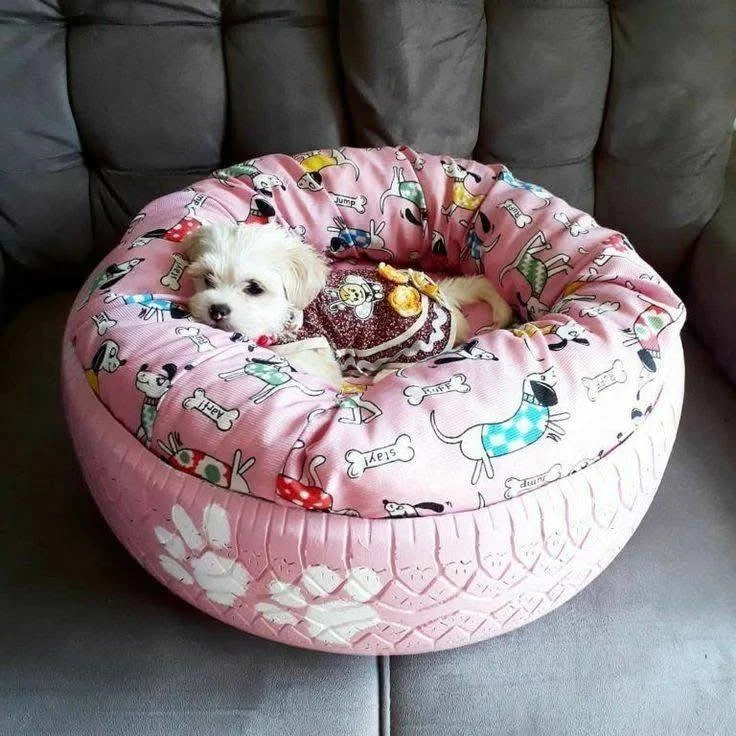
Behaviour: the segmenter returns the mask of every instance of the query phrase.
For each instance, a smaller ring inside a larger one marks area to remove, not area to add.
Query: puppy
[[[196,292],[189,302],[190,312],[197,321],[228,331],[239,332],[265,346],[277,341],[284,343],[293,338],[302,325],[303,312],[317,297],[326,285],[329,267],[324,257],[278,224],[270,223],[262,225],[242,225],[220,224],[198,228],[183,243],[190,264],[187,270],[194,279]],[[470,304],[485,301],[493,308],[495,328],[506,327],[511,320],[512,310],[483,276],[443,278],[439,284],[446,307],[452,311],[456,326],[454,347],[467,341],[471,336],[471,330],[461,308]],[[342,374],[331,348],[313,347],[294,351],[286,346],[272,345],[275,352],[288,355],[291,363],[299,370],[320,375],[337,388],[342,384]],[[353,307],[349,300],[340,309]]]

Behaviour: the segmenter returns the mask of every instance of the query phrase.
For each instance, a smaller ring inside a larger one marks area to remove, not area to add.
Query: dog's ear
[[[98,349],[93,357],[92,362],[91,369],[96,372],[100,371],[107,350],[107,346],[104,342]]]
[[[637,354],[642,364],[647,371],[652,372],[656,372],[657,368],[654,358],[652,354],[649,350],[643,348],[639,350],[638,349]]]
[[[169,381],[173,379],[177,371],[177,366],[171,363],[167,363],[162,366],[162,370],[166,375]]]
[[[328,267],[323,257],[314,251],[310,246],[303,243],[294,236],[288,235],[288,240],[284,243],[287,265],[282,276],[286,295],[289,302],[295,309],[302,310],[315,299],[319,292],[325,285],[328,272]]]
[[[545,383],[539,381],[531,380],[530,383],[533,393],[537,401],[544,407],[550,407],[556,405],[558,402],[558,398],[556,393],[552,387]]]
[[[444,505],[439,503],[433,502],[421,502],[413,505],[415,509],[426,510],[432,511],[438,514],[444,512]]]
[[[206,242],[210,234],[210,227],[205,225],[198,228],[186,236],[181,243],[181,247],[187,260],[191,263],[189,267],[191,273],[192,268],[201,257],[206,249]]]

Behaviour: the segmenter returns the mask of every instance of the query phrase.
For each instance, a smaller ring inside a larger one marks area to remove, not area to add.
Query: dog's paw
[[[382,585],[375,571],[369,568],[359,567],[349,569],[344,577],[324,565],[315,565],[305,569],[297,586],[275,578],[268,586],[270,595],[268,602],[258,603],[255,607],[268,622],[277,625],[296,625],[305,621],[309,633],[315,640],[340,645],[348,646],[357,634],[379,623],[379,618],[374,607],[367,603],[380,591]]]
[[[217,504],[209,504],[203,511],[201,531],[195,524],[183,508],[177,504],[172,507],[171,519],[178,533],[174,533],[162,526],[155,527],[155,535],[168,554],[159,555],[160,563],[165,572],[185,585],[199,585],[209,599],[222,605],[233,606],[237,598],[244,595],[250,582],[250,575],[240,563],[223,554],[230,550],[231,530],[225,509]]]

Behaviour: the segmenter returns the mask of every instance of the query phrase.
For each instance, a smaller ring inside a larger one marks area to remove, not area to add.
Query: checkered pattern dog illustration
[[[430,423],[437,437],[447,444],[459,444],[462,454],[475,463],[471,481],[475,486],[483,469],[488,479],[493,478],[495,472],[490,459],[504,456],[521,450],[535,443],[545,435],[556,441],[566,433],[558,423],[570,418],[569,412],[551,414],[550,408],[559,402],[554,387],[557,379],[553,367],[542,373],[532,373],[525,378],[521,403],[515,413],[507,419],[499,422],[473,425],[457,436],[443,434],[437,426],[434,410],[430,415]]]
[[[227,382],[245,376],[250,376],[258,379],[266,385],[249,398],[256,404],[262,403],[275,393],[286,388],[298,388],[303,394],[313,397],[324,394],[324,389],[312,389],[302,384],[292,375],[293,369],[285,358],[278,356],[274,356],[269,359],[262,359],[254,358],[249,360],[240,368],[217,374],[219,378]]]
[[[391,198],[397,198],[402,200],[402,206],[399,214],[402,218],[415,225],[425,227],[428,216],[427,205],[423,190],[418,181],[406,180],[404,170],[396,165],[393,169],[393,176],[390,186],[382,193],[379,203],[381,213],[384,213],[386,201]]]
[[[541,296],[550,278],[555,275],[570,270],[570,257],[562,252],[550,257],[545,261],[538,254],[544,250],[551,250],[552,246],[547,240],[543,232],[539,231],[526,243],[518,254],[515,260],[504,268],[500,275],[501,284],[509,272],[514,270],[518,272],[528,284],[531,290],[531,295],[525,302],[519,294],[519,300],[526,308],[529,318],[533,320],[549,312],[551,308],[542,302]]]
[[[158,297],[151,293],[123,295],[119,295],[109,291],[104,298],[105,304],[120,302],[126,305],[140,305],[140,310],[138,316],[141,320],[147,321],[154,317],[156,322],[161,322],[168,318],[175,319],[190,319],[190,314],[184,305],[166,298]]]

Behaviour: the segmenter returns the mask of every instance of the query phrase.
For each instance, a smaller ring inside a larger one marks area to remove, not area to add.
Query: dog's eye
[[[215,284],[214,278],[212,274],[208,273],[203,276],[203,279],[206,287],[209,288],[214,288]]]
[[[262,294],[264,291],[263,287],[259,283],[255,281],[248,281],[243,290],[246,294],[254,296]]]

